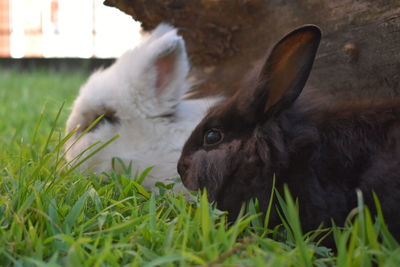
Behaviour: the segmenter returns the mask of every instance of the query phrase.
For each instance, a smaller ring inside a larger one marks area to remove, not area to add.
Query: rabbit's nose
[[[185,164],[183,160],[179,160],[177,167],[177,170],[181,178],[183,178],[186,171],[188,167],[187,164]]]
[[[183,160],[179,160],[177,167],[178,172],[180,176],[182,182],[185,187],[189,190],[194,191],[198,190],[198,181],[196,177],[191,173],[190,166],[191,165]]]

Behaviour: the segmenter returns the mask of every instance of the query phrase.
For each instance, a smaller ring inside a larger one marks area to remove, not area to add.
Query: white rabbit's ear
[[[170,93],[180,95],[184,92],[179,92],[179,86],[172,88],[167,88],[172,86],[178,84],[175,82],[185,80],[187,75],[189,66],[188,65],[186,53],[183,41],[181,37],[176,36],[176,38],[164,38],[168,40],[161,40],[163,48],[158,54],[155,59],[154,64],[157,70],[156,89],[156,96],[160,97],[164,95],[168,95]]]
[[[153,107],[159,110],[153,110],[153,113],[158,114],[168,112],[166,113],[171,113],[173,108],[179,101],[188,88],[187,81],[186,81],[189,70],[189,64],[183,39],[176,34],[176,29],[167,33],[149,45],[148,54],[148,66],[143,71],[154,74],[147,77],[152,80],[148,82],[152,83],[153,92],[148,92],[152,101],[156,100],[157,102]]]
[[[154,41],[159,38],[163,36],[165,34],[172,31],[176,32],[175,28],[170,25],[165,23],[161,23],[152,31],[148,37],[147,41],[150,42]]]

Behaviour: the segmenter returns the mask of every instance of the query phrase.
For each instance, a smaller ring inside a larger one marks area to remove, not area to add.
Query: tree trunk
[[[351,96],[383,97],[400,95],[400,0],[285,0],[106,0],[104,4],[117,7],[142,23],[144,30],[150,30],[161,22],[167,22],[180,28],[180,33],[184,36],[193,67],[192,76],[202,82],[197,88],[202,95],[211,92],[234,92],[241,84],[247,70],[251,68],[267,54],[269,48],[287,32],[303,24],[318,24],[323,32],[323,38],[308,85],[318,88],[324,92],[347,98]]]

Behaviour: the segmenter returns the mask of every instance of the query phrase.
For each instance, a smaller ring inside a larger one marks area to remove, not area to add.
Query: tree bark
[[[328,93],[342,97],[384,97],[400,95],[400,0],[394,0],[224,0],[105,0],[106,5],[117,7],[142,23],[144,30],[150,30],[163,21],[178,27],[185,40],[193,67],[192,75],[195,80],[202,81],[196,88],[197,92],[203,95],[212,92],[226,92],[230,94],[241,86],[244,74],[266,55],[269,48],[286,33],[303,24],[316,24],[323,30],[323,38],[308,85]]]

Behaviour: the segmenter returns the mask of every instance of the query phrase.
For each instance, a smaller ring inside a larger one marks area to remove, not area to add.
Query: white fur
[[[217,98],[211,98],[195,100],[182,100],[189,87],[187,79],[189,64],[183,40],[171,26],[160,24],[140,46],[123,54],[113,65],[106,69],[93,73],[87,82],[81,87],[79,95],[75,101],[69,118],[67,122],[67,134],[80,125],[87,125],[90,117],[92,121],[106,109],[114,110],[119,122],[115,123],[104,122],[100,124],[93,130],[87,133],[80,139],[76,141],[82,129],[66,142],[66,159],[73,164],[79,160],[74,160],[82,151],[97,141],[105,142],[117,134],[121,135],[118,139],[96,154],[79,167],[80,170],[89,170],[98,173],[111,170],[111,158],[116,157],[122,158],[127,165],[131,161],[134,168],[141,171],[150,166],[155,166],[143,184],[148,187],[154,187],[154,183],[158,181],[168,182],[166,179],[177,177],[176,166],[182,147],[192,130],[204,115],[207,109],[216,102]],[[170,79],[161,89],[156,87],[156,81],[159,74],[155,62],[166,55],[173,55],[175,68],[169,75]],[[83,157],[91,153],[86,151]]]

